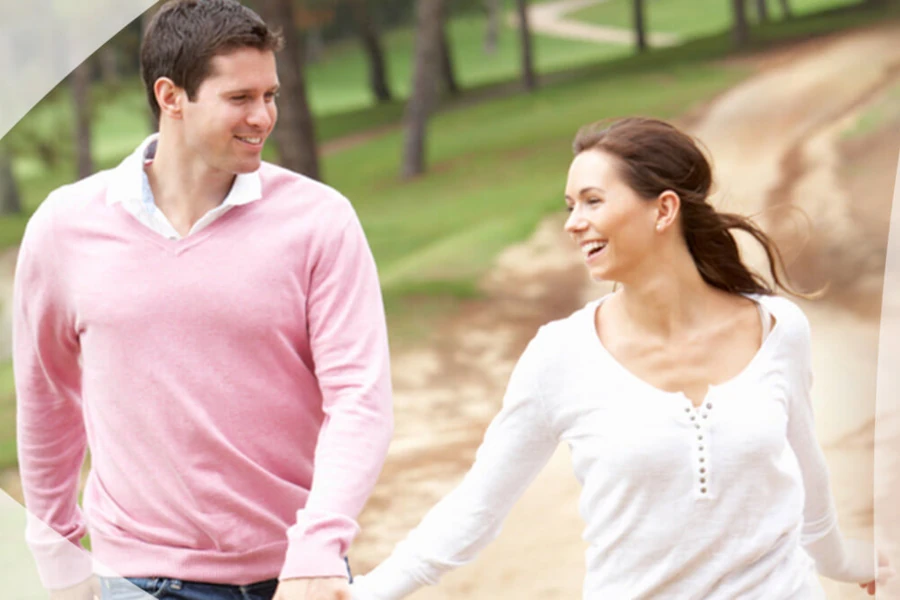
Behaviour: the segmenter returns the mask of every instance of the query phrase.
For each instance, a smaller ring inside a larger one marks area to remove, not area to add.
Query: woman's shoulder
[[[593,320],[597,307],[603,298],[591,300],[584,305],[576,309],[568,315],[547,322],[538,329],[535,340],[545,344],[562,344],[566,346],[578,345],[590,339],[590,334],[593,330]]]
[[[799,350],[809,346],[811,342],[811,331],[809,319],[804,311],[798,303],[786,297],[772,294],[774,295],[756,295],[751,297],[760,303],[774,316],[779,335],[780,345],[785,347],[788,351]]]

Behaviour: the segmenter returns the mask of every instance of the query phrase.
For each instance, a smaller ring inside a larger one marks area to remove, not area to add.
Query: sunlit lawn
[[[730,28],[733,19],[730,2],[718,0],[645,0],[645,22],[648,31],[679,34],[684,40],[720,32]],[[633,0],[607,0],[593,6],[571,13],[569,18],[599,25],[629,28],[633,27]],[[858,4],[860,0],[788,0],[794,16],[802,16],[833,8]],[[781,19],[783,15],[780,3],[773,0],[768,0],[769,14],[772,19]],[[748,14],[751,20],[755,20],[755,2],[747,2]]]

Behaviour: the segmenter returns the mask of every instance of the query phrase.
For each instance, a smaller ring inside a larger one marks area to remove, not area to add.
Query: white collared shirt
[[[182,237],[155,203],[145,166],[152,162],[156,151],[158,134],[152,134],[122,164],[123,168],[115,170],[107,197],[107,204],[111,205],[119,203],[140,222],[162,236],[175,240]],[[228,194],[220,205],[208,211],[191,227],[188,236],[199,232],[234,207],[250,203],[261,198],[261,185],[258,172],[238,174]]]

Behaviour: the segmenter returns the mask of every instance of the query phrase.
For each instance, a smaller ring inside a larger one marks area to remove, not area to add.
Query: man
[[[381,470],[393,428],[386,326],[375,264],[350,202],[331,188],[261,160],[263,145],[275,125],[278,87],[275,58],[282,41],[256,14],[233,0],[175,0],[161,7],[147,30],[141,51],[142,73],[160,129],[117,167],[53,192],[30,220],[20,250],[15,293],[14,357],[18,407],[18,449],[29,523],[27,537],[50,597],[86,600],[102,588],[103,598],[134,597],[134,585],[153,596],[172,599],[273,598],[280,600],[336,600],[349,597],[347,551],[358,531],[357,518]],[[84,517],[76,504],[80,468],[89,447],[92,465],[84,494]],[[76,546],[89,530],[93,557]]]

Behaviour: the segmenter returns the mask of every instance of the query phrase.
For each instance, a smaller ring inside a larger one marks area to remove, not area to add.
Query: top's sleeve
[[[77,504],[79,476],[86,452],[86,437],[82,413],[79,347],[73,320],[58,271],[60,257],[56,253],[52,219],[52,203],[49,197],[28,222],[18,254],[13,293],[13,359],[17,406],[17,452],[24,497],[28,513],[26,539],[36,561],[39,575],[44,586],[50,589],[64,588],[79,583],[92,574],[90,555],[78,544],[86,532],[86,522]]]
[[[348,205],[349,218],[326,232],[310,276],[307,311],[309,336],[316,377],[322,393],[324,418],[317,443],[312,484],[306,505],[297,512],[297,521],[288,531],[288,549],[280,578],[301,577],[348,576],[343,558],[359,530],[356,520],[373,489],[382,468],[393,431],[392,395],[386,323],[376,266],[358,219]]]
[[[798,308],[794,323],[789,326],[791,363],[789,369],[791,399],[788,429],[788,440],[799,462],[805,492],[804,519],[801,535],[801,542],[807,552],[815,561],[817,570],[823,576],[839,581],[859,583],[875,580],[876,559],[874,546],[866,542],[844,539],[839,529],[827,464],[822,450],[816,438],[813,407],[811,393],[813,379],[811,355],[811,334],[808,320]]]
[[[469,562],[499,534],[503,521],[515,503],[554,453],[559,442],[545,410],[541,393],[540,378],[546,367],[540,359],[539,337],[531,342],[513,370],[504,398],[502,409],[489,426],[471,469],[458,486],[431,509],[419,524],[385,561],[367,575],[356,578],[352,587],[356,600],[392,600],[402,598],[422,586],[436,584],[444,573]]]

